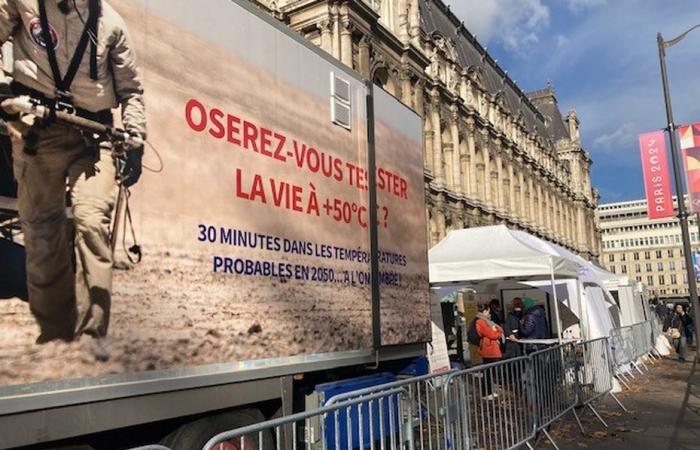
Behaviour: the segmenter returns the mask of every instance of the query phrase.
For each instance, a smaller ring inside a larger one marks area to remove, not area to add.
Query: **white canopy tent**
[[[563,302],[579,319],[586,338],[608,336],[615,324],[611,315],[611,310],[619,315],[617,305],[594,270],[591,263],[563,248],[518,230],[512,230],[503,225],[452,231],[429,252],[430,270],[430,281],[432,285],[456,290],[462,286],[485,280],[514,280],[543,290],[552,295],[557,333],[561,336],[561,326],[559,310],[559,301]]]
[[[567,298],[567,306],[578,315],[582,323],[582,331],[586,339],[593,339],[610,335],[610,331],[619,325],[620,310],[614,298],[605,287],[604,281],[600,277],[593,264],[559,245],[541,240],[522,231],[514,231],[514,233],[534,246],[538,246],[543,249],[548,249],[573,262],[577,265],[578,276],[561,284],[557,289],[564,289],[567,294],[559,294],[560,298]],[[546,289],[541,283],[537,283],[538,287]]]
[[[514,278],[519,279],[549,279],[553,276],[557,278],[577,278],[578,272],[576,264],[550,250],[543,250],[533,246],[504,225],[498,225],[450,231],[446,237],[429,251],[429,263],[430,283],[436,285],[447,285],[481,280]]]
[[[620,326],[626,326],[645,321],[648,317],[648,310],[643,293],[643,288],[639,283],[631,281],[629,277],[614,274],[596,265],[591,263],[593,270],[603,282],[606,288],[617,298],[620,309]]]
[[[444,286],[465,285],[471,282],[494,279],[535,280],[548,280],[553,287],[556,279],[569,279],[578,277],[578,269],[576,263],[543,246],[533,246],[526,238],[503,225],[491,226],[451,231],[444,239],[429,251],[429,263],[430,283],[436,286]],[[561,338],[561,329],[557,291],[552,291],[557,334]]]

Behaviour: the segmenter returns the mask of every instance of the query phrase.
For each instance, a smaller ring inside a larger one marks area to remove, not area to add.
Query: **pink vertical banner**
[[[649,219],[656,219],[670,217],[674,216],[674,210],[672,198],[672,188],[668,165],[665,140],[665,136],[663,131],[658,131],[643,134],[639,136],[643,176],[648,209],[648,215]]]
[[[682,150],[689,201],[689,208],[692,213],[700,213],[700,123],[689,125],[679,126],[680,145]]]

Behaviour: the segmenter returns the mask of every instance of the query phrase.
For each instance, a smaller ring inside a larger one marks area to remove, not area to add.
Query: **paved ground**
[[[589,410],[583,413],[582,421],[587,434],[583,437],[572,417],[556,423],[552,426],[552,435],[561,449],[629,450],[700,450],[700,365],[696,365],[691,362],[679,363],[673,355],[649,367],[649,372],[635,377],[631,390],[626,390],[618,396],[630,413],[624,413],[609,396],[598,401],[595,405],[600,414],[608,424],[609,428],[603,427]],[[542,442],[537,449],[553,448],[548,442]]]

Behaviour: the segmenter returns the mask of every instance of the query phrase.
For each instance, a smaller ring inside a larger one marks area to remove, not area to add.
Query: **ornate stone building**
[[[426,190],[430,246],[436,243],[451,229],[503,223],[555,242],[587,257],[598,257],[600,247],[594,212],[599,198],[590,181],[591,157],[581,146],[578,119],[573,109],[563,118],[551,86],[532,93],[524,93],[441,0],[254,0],[274,16],[341,61],[377,83],[424,117]]]

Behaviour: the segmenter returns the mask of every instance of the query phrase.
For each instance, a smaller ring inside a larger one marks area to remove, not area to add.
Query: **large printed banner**
[[[368,174],[366,85],[284,32],[229,0],[191,1],[108,0],[109,4],[121,15],[132,37],[145,89],[149,141],[143,163],[149,168],[131,192],[130,209],[144,260],[126,270],[114,270],[110,329],[97,354],[89,336],[72,343],[33,344],[38,331],[27,304],[19,300],[0,300],[0,385],[231,363],[245,367],[252,360],[370,349],[373,343],[369,240],[368,178],[377,178],[382,345],[422,343],[431,339],[421,125],[420,117],[379,89],[375,97],[377,173]],[[349,129],[331,121],[331,80],[334,76],[348,83]],[[125,261],[120,235],[116,260]]]
[[[700,213],[700,123],[689,125],[679,126],[680,145],[683,157],[689,200],[689,208],[692,213]]]
[[[656,219],[674,216],[674,210],[672,196],[671,180],[668,166],[664,131],[657,131],[640,135],[639,139],[641,156],[642,168],[646,196],[648,208],[648,215],[649,219]]]

